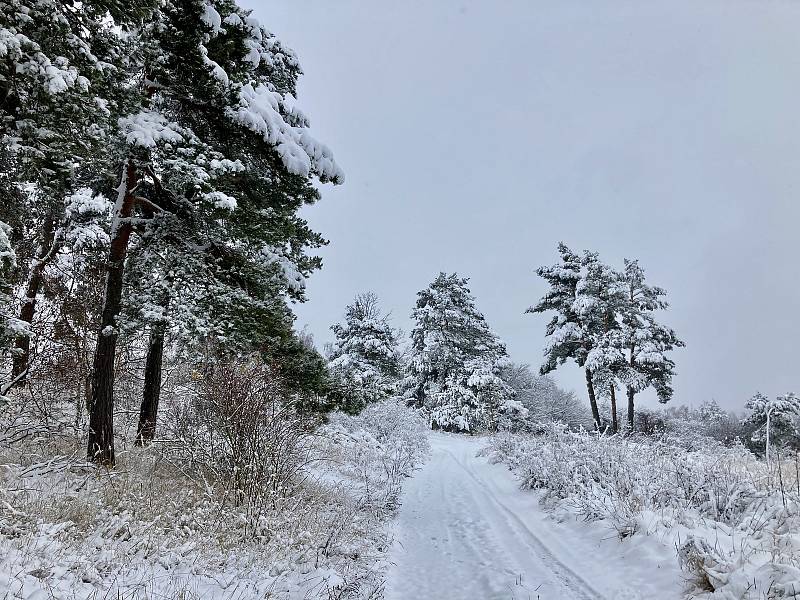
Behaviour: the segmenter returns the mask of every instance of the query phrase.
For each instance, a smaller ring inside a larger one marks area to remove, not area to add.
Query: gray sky
[[[347,175],[345,186],[324,188],[322,201],[306,213],[312,225],[332,242],[323,252],[325,267],[309,280],[309,302],[297,308],[299,326],[307,322],[320,344],[330,339],[329,328],[357,292],[373,290],[406,331],[415,296],[442,269],[470,277],[472,290],[492,327],[506,340],[513,360],[539,365],[546,317],[522,314],[545,290],[533,269],[556,260],[556,242],[597,250],[609,263],[639,257],[652,283],[668,288],[671,308],[664,318],[688,344],[677,354],[676,402],[696,405],[711,397],[736,410],[757,390],[770,394],[800,389],[797,364],[800,357],[800,281],[797,258],[800,247],[800,3],[779,1],[661,2],[511,1],[243,0],[263,23],[298,53],[305,73],[299,89],[299,104],[310,117],[316,137],[330,146]],[[579,371],[569,367],[555,374],[560,384],[584,393]]]

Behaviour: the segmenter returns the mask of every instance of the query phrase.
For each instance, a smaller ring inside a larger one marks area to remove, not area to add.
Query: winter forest
[[[681,264],[681,237],[693,229],[660,208],[634,228],[603,207],[614,236],[580,231],[608,229],[573,201],[537,197],[535,180],[521,194],[536,216],[519,236],[510,231],[518,206],[502,199],[508,178],[490,177],[494,196],[437,212],[437,197],[407,206],[408,222],[380,215],[382,179],[368,167],[385,154],[395,177],[422,189],[430,176],[458,189],[496,159],[525,180],[537,178],[507,157],[490,156],[495,133],[514,138],[513,130],[480,126],[481,116],[465,116],[472,163],[453,170],[446,156],[426,174],[403,164],[443,142],[433,112],[428,123],[393,108],[374,122],[361,108],[380,95],[381,79],[326,94],[331,79],[321,55],[362,76],[351,52],[365,26],[355,15],[375,10],[374,29],[420,17],[419,40],[457,38],[473,21],[490,45],[500,5],[434,3],[417,16],[343,1],[340,18],[321,3],[284,4],[298,31],[328,25],[342,46],[322,44],[304,73],[303,51],[272,31],[268,8],[232,0],[0,0],[0,600],[427,599],[705,600],[800,599],[800,395],[774,386],[797,371],[774,373],[718,354],[724,369],[708,369],[707,329],[689,324],[739,306],[709,279],[698,293],[713,298],[701,309],[686,300],[700,256]],[[769,308],[731,314],[727,324],[763,323],[758,344],[737,347],[742,357],[779,355],[777,336],[792,338],[798,295],[772,332]],[[569,3],[567,13],[550,15],[593,30],[639,18],[627,8],[594,21]],[[407,88],[407,98],[382,97],[413,111],[418,64],[385,71]],[[742,370],[753,385],[704,396],[692,379],[699,371],[710,387],[733,379]],[[749,262],[734,270],[737,289],[758,288],[763,277]],[[340,92],[346,99],[313,125],[302,106],[329,106]],[[348,139],[361,139],[364,128],[376,131],[381,143],[354,153]],[[453,72],[470,72],[469,57],[440,50]],[[369,65],[394,60],[381,47],[357,49]],[[612,145],[641,144],[640,136],[602,132]],[[453,238],[479,250],[478,260],[446,247]],[[513,253],[525,267],[508,278],[502,267]],[[754,220],[743,244],[771,233]],[[671,230],[672,247],[649,247],[662,230]],[[498,233],[483,216],[486,209],[507,221]],[[370,209],[346,204],[349,196],[369,195]],[[313,287],[332,268],[337,287]],[[784,281],[797,275],[765,255]],[[506,116],[502,97],[481,110]],[[322,209],[342,213],[326,232]],[[359,122],[348,122],[343,105],[353,103]],[[430,89],[448,89],[440,69]],[[545,217],[552,206],[570,227]],[[508,104],[508,122],[527,118]],[[414,144],[404,148],[402,130],[410,129]],[[418,246],[432,243],[441,251],[416,253]],[[544,70],[536,86],[555,85]],[[700,220],[700,197],[689,211]],[[338,21],[354,34],[339,37]],[[644,163],[630,162],[630,179]]]

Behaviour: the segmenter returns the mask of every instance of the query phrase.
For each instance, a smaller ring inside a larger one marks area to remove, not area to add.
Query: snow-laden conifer
[[[771,446],[775,444],[782,445],[792,440],[796,440],[800,434],[795,418],[800,414],[800,398],[791,392],[774,398],[770,398],[760,393],[756,393],[744,406],[752,412],[745,420],[745,422],[756,427],[752,437],[755,442],[764,442],[767,461],[769,462]]]
[[[636,260],[626,260],[620,280],[625,291],[625,300],[622,304],[617,318],[620,325],[622,348],[628,366],[619,368],[619,379],[626,388],[628,403],[628,425],[632,430],[634,422],[634,395],[650,387],[654,388],[661,403],[667,403],[673,396],[672,380],[675,372],[675,364],[670,355],[676,349],[685,345],[671,328],[658,322],[656,318],[656,312],[667,308],[666,293],[664,289],[646,283],[643,269]]]
[[[612,429],[617,429],[616,390],[625,389],[627,394],[629,427],[634,427],[634,395],[652,386],[662,403],[671,399],[675,363],[669,356],[674,349],[684,345],[671,328],[658,323],[654,313],[669,306],[663,298],[666,292],[645,282],[644,272],[637,262],[626,260],[624,270],[620,273],[601,261],[597,253],[586,251],[580,256],[561,242],[558,249],[562,262],[550,267],[541,267],[536,272],[549,283],[549,288],[541,300],[526,311],[534,313],[555,312],[546,329],[545,360],[540,373],[547,374],[571,358],[584,369],[589,400],[596,427],[602,426],[597,401],[598,392],[611,398]]]
[[[300,207],[320,197],[312,180],[341,182],[344,176],[327,148],[310,136],[308,120],[293,103],[300,69],[295,55],[239,6],[230,1],[172,0],[160,4],[136,30],[131,96],[136,100],[118,120],[118,182],[106,281],[105,303],[95,359],[89,454],[99,462],[114,462],[110,416],[113,405],[113,363],[123,301],[123,281],[130,287],[133,310],[157,337],[149,344],[156,354],[146,364],[159,365],[163,333],[171,324],[184,331],[195,331],[200,338],[246,341],[269,358],[303,348],[292,331],[293,316],[285,301],[303,298],[303,278],[320,264],[319,258],[306,256],[306,250],[325,243],[297,214]],[[144,395],[142,414],[149,413],[157,399]],[[138,266],[125,279],[129,249]],[[157,393],[159,386],[152,382],[144,387]]]
[[[397,392],[397,386],[401,372],[401,365],[399,349],[399,333],[391,324],[388,315],[381,312],[376,294],[369,292],[357,296],[351,304],[347,306],[343,322],[334,324],[331,328],[335,336],[335,340],[328,350],[329,368],[334,379],[340,387],[346,407],[351,411],[358,412],[369,403],[381,400]]]
[[[526,411],[513,397],[513,390],[500,378],[501,369],[507,362],[507,352],[504,344],[489,327],[484,316],[477,308],[466,279],[459,278],[457,274],[440,273],[429,287],[419,292],[416,306],[412,313],[415,324],[411,334],[411,348],[407,370],[408,393],[413,404],[428,409],[433,427],[457,431],[469,431],[482,428],[494,430],[502,426],[504,420]]]

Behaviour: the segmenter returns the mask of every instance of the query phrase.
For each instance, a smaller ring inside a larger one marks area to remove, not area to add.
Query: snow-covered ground
[[[386,600],[447,599],[540,599],[675,600],[683,598],[684,578],[675,559],[675,550],[654,537],[638,536],[621,542],[615,532],[596,524],[579,521],[556,521],[539,507],[537,494],[521,490],[515,477],[501,465],[494,465],[476,455],[485,444],[485,438],[433,433],[431,437],[432,455],[426,464],[406,484],[401,508],[396,523],[396,541],[390,553],[391,562],[385,595]]]
[[[311,461],[297,475],[289,494],[274,496],[264,505],[230,503],[222,482],[208,480],[208,486],[197,485],[193,470],[174,470],[166,445],[158,443],[144,449],[118,447],[117,469],[109,472],[83,463],[83,444],[44,427],[7,444],[9,431],[0,427],[0,600],[231,600],[379,599],[386,569],[386,550],[390,542],[388,524],[395,512],[401,485],[427,452],[427,423],[402,402],[388,401],[372,405],[356,417],[336,413],[314,435]]]

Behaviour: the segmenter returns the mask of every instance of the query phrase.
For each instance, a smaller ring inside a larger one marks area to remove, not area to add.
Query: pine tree
[[[300,207],[319,198],[312,180],[339,182],[344,178],[328,150],[308,135],[308,121],[291,102],[300,70],[295,56],[233,2],[208,3],[198,0],[177,0],[164,3],[137,35],[140,89],[132,91],[139,104],[118,122],[125,144],[118,158],[121,166],[106,278],[106,298],[95,357],[89,448],[89,456],[100,463],[113,464],[113,362],[119,333],[126,260],[132,235],[170,245],[170,251],[190,259],[191,267],[214,276],[204,290],[198,290],[197,276],[187,277],[197,302],[186,305],[222,317],[222,323],[214,323],[213,332],[271,345],[265,352],[295,350],[303,345],[287,341],[293,318],[280,291],[298,286],[298,280],[319,265],[319,259],[305,256],[305,248],[325,243],[296,214]],[[156,315],[174,300],[160,288],[148,293],[140,284],[137,290],[152,297]],[[151,280],[168,281],[164,271],[152,270]],[[155,356],[146,377],[157,377]],[[153,406],[142,406],[145,423]],[[152,378],[146,388],[157,390]],[[161,325],[153,323],[156,336]],[[146,272],[148,261],[138,271]]]
[[[599,389],[601,395],[610,397],[611,411],[611,426],[613,433],[618,431],[616,392],[618,379],[625,368],[624,355],[620,348],[621,334],[618,316],[626,298],[624,288],[620,285],[619,276],[611,267],[601,262],[597,253],[585,251],[583,258],[582,276],[576,287],[575,311],[581,323],[585,338],[584,347],[589,349],[584,364],[587,374],[591,373],[591,379],[595,389]]]
[[[622,305],[618,319],[621,326],[621,334],[619,340],[627,362],[626,368],[620,370],[619,377],[626,387],[628,403],[628,426],[632,431],[634,424],[634,400],[637,393],[650,387],[654,388],[661,403],[667,403],[673,395],[672,381],[676,363],[668,356],[673,350],[685,345],[670,328],[658,323],[655,319],[655,311],[667,309],[668,303],[663,299],[667,292],[661,288],[648,285],[645,281],[644,271],[637,261],[625,259],[624,272],[620,276],[620,281],[624,288],[626,299]]]
[[[757,392],[746,404],[745,408],[752,411],[750,416],[745,419],[745,423],[757,427],[753,435],[753,441],[765,443],[765,455],[769,464],[771,444],[777,443],[783,445],[790,441],[796,441],[800,434],[795,419],[800,413],[800,399],[793,392],[771,399]]]
[[[20,382],[27,367],[30,350],[29,331],[45,276],[45,270],[65,244],[65,201],[82,187],[93,182],[98,172],[103,173],[110,154],[107,143],[117,125],[115,109],[127,93],[125,68],[128,44],[120,33],[128,27],[139,11],[147,9],[147,2],[124,6],[86,0],[77,8],[75,3],[61,0],[0,0],[0,112],[0,152],[13,160],[13,168],[3,170],[9,178],[3,187],[12,191],[14,202],[0,208],[0,216],[13,225],[19,251],[19,276],[24,281],[19,320],[27,324],[17,337],[13,373]]]
[[[584,369],[589,401],[595,426],[599,430],[601,423],[595,386],[595,374],[591,368],[606,368],[596,353],[592,356],[593,360],[587,364],[590,354],[597,344],[606,324],[606,307],[602,300],[602,280],[606,275],[606,270],[599,262],[596,254],[586,252],[581,256],[572,251],[562,242],[557,247],[562,261],[554,266],[537,268],[537,274],[548,282],[550,288],[539,302],[527,309],[527,313],[556,312],[546,327],[545,361],[540,370],[541,375],[546,375],[571,359]],[[592,272],[599,277],[586,277]]]
[[[336,339],[328,350],[329,369],[341,387],[346,407],[353,412],[359,412],[366,404],[380,400],[396,393],[401,369],[399,350],[399,332],[391,326],[388,315],[381,313],[376,294],[369,292],[357,296],[346,309],[344,323],[337,323],[331,327]]]
[[[600,428],[601,420],[597,403],[597,389],[611,397],[612,430],[617,431],[616,391],[619,386],[626,389],[628,401],[628,424],[633,429],[635,394],[649,387],[654,387],[661,402],[668,402],[672,395],[671,383],[675,365],[668,355],[673,349],[684,345],[671,329],[656,322],[654,312],[668,307],[663,298],[665,290],[645,284],[643,269],[634,261],[626,260],[622,274],[600,261],[597,253],[586,251],[580,257],[562,243],[558,246],[562,263],[536,271],[551,287],[544,297],[527,311],[534,313],[554,311],[555,315],[548,324],[546,331],[548,342],[545,349],[545,362],[541,369],[542,374],[547,374],[571,358],[584,369],[590,404],[596,427]]]
[[[432,426],[446,430],[471,431],[477,428],[497,429],[507,417],[522,410],[522,406],[513,400],[513,392],[499,375],[507,360],[506,347],[490,329],[483,315],[475,306],[475,300],[467,286],[469,280],[460,278],[455,274],[440,273],[429,287],[419,292],[416,307],[411,314],[415,324],[411,334],[412,345],[407,370],[407,384],[411,403],[430,412]]]
[[[10,240],[11,227],[0,220],[0,356],[4,356],[9,349],[10,342],[13,338],[14,324],[10,313],[11,297],[11,280],[10,271],[16,266],[16,256]],[[8,383],[1,383],[0,388],[0,402],[10,386]]]

